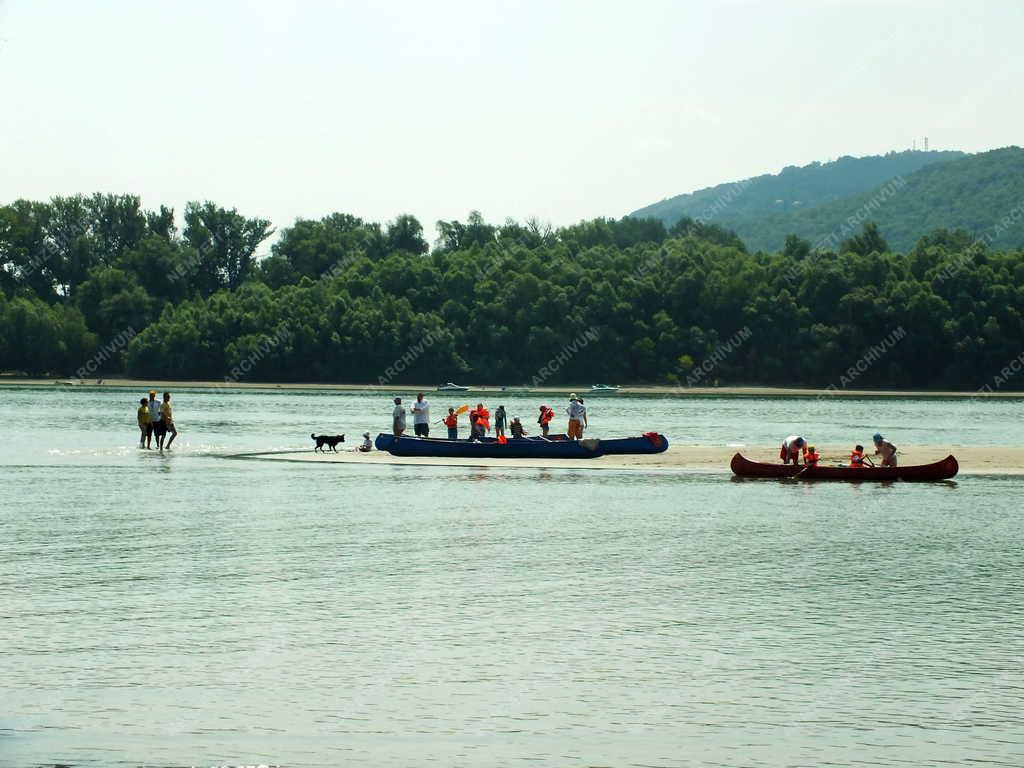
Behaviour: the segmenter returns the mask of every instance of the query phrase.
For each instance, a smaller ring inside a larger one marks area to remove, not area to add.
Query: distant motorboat
[[[462,386],[449,382],[444,385],[437,387],[436,391],[441,392],[467,392],[471,389],[467,386]]]
[[[593,384],[590,389],[590,394],[608,394],[618,392],[621,387],[604,384]]]

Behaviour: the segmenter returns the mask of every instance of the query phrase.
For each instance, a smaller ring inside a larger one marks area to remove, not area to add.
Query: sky
[[[472,2],[197,2],[0,0],[0,202],[98,191],[139,194],[147,208],[208,199],[279,226],[339,211],[382,222],[408,212],[418,217],[432,241],[436,219],[463,219],[473,209],[492,222],[535,217],[558,226],[598,216],[619,216],[666,197],[815,161],[907,149],[927,136],[932,149],[984,150],[1024,142],[1023,1],[793,0],[789,2],[527,1],[503,4]]]

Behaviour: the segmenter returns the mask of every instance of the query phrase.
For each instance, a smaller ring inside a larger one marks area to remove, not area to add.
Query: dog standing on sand
[[[329,447],[332,451],[337,452],[336,445],[345,441],[345,435],[317,435],[311,433],[311,437],[316,443],[314,451],[326,452],[324,446]]]

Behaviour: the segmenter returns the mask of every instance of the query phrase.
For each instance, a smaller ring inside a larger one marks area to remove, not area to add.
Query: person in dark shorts
[[[415,436],[423,437],[429,437],[430,426],[429,421],[430,417],[429,402],[424,398],[424,394],[421,392],[417,394],[416,400],[411,407],[413,418]]]
[[[147,448],[151,448],[151,439],[155,436],[158,448],[162,448],[163,439],[166,434],[166,427],[161,417],[159,408],[160,404],[156,398],[157,392],[151,389],[149,392],[148,408],[150,412],[151,423],[151,427],[147,435]]]

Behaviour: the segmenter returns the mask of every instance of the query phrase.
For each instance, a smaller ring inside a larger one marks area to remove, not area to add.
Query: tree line
[[[537,221],[490,223],[474,212],[464,221],[438,221],[432,247],[419,221],[407,214],[383,224],[340,213],[286,227],[264,256],[257,255],[273,233],[270,223],[206,201],[187,204],[179,230],[172,209],[145,210],[135,195],[98,195],[15,202],[0,209],[0,371],[71,376],[119,334],[131,341],[87,370],[145,378],[221,380],[242,366],[248,381],[388,383],[462,382],[519,385],[582,383],[717,383],[833,387],[861,357],[900,328],[899,342],[857,373],[856,387],[979,388],[1020,353],[1024,307],[1024,253],[999,250],[962,232],[936,230],[905,253],[893,253],[873,223],[832,250],[818,251],[792,235],[780,253],[750,252],[733,232],[687,218],[670,227],[650,218],[597,219],[555,229]]]

